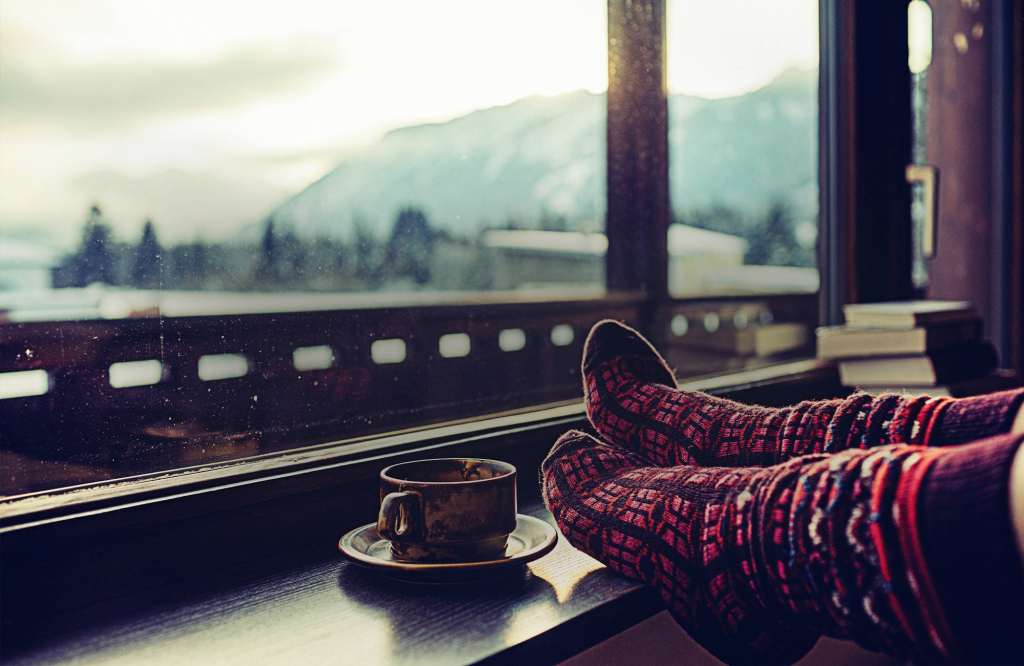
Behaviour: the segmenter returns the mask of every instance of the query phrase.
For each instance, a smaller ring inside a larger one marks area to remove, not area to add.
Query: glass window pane
[[[580,331],[600,314],[571,304],[604,292],[606,4],[600,0],[481,2],[474,0],[311,0],[246,4],[185,0],[169,5],[162,0],[3,0],[0,33],[0,439],[13,472],[4,474],[0,495],[197,465],[325,441],[576,396]],[[555,314],[530,306],[550,299],[570,303]]]
[[[816,248],[818,225],[818,4],[816,0],[781,0],[759,4],[742,0],[669,0],[667,33],[670,130],[670,187],[674,222],[669,233],[669,291],[678,296],[767,293],[815,292],[818,287]]]
[[[767,3],[742,0],[668,0],[667,67],[669,106],[670,193],[673,211],[668,237],[670,294],[685,300],[675,303],[667,317],[668,359],[688,378],[741,370],[811,354],[818,309],[813,295],[818,289],[817,253],[818,223],[818,0],[775,0]],[[790,294],[795,307],[778,307],[762,297],[767,294]],[[713,301],[716,296],[745,296],[744,300]]]
[[[187,1],[170,8],[156,0],[119,0],[78,6],[56,1],[12,0],[3,4],[3,196],[0,200],[0,303],[9,318],[38,319],[125,316],[143,312],[182,313],[274,309],[277,302],[238,293],[344,293],[601,287],[603,272],[604,149],[605,7],[600,1],[492,3],[457,0],[385,3],[309,0],[247,7],[241,22],[235,5]],[[59,307],[46,298],[20,299],[17,294],[91,288],[91,292],[61,293]]]

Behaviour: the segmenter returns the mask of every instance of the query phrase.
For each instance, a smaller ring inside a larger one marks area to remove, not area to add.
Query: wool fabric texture
[[[789,407],[774,408],[746,405],[701,393],[680,390],[668,364],[641,334],[622,323],[606,320],[594,325],[585,343],[582,370],[586,410],[591,423],[604,441],[634,451],[656,465],[696,464],[722,466],[775,464],[796,456],[898,443],[944,446],[1007,432],[1024,398],[1024,389],[962,399],[887,394],[876,397],[860,392],[841,399],[805,401]]]
[[[571,431],[560,438],[542,465],[545,502],[568,540],[618,573],[654,585],[677,621],[713,654],[730,663],[790,662],[802,656],[821,635],[851,639],[868,648],[922,661],[1013,658],[1018,633],[1011,630],[1021,608],[1021,564],[1013,544],[1008,512],[1010,462],[1020,444],[1020,435],[958,447],[934,448],[911,445],[892,445],[802,456],[768,467],[704,467],[692,464],[658,467],[638,452],[604,444],[583,432]]]

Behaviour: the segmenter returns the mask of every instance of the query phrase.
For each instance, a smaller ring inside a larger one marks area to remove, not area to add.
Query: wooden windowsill
[[[30,498],[36,506],[0,525],[0,641],[6,654],[25,654],[35,664],[90,654],[172,657],[176,663],[198,654],[239,654],[245,660],[294,662],[300,654],[368,654],[355,661],[418,661],[428,655],[443,663],[468,663],[480,660],[523,661],[542,645],[546,661],[581,650],[656,612],[661,607],[650,591],[614,576],[565,544],[531,566],[534,575],[521,587],[441,593],[434,588],[397,594],[340,561],[335,545],[341,533],[375,518],[377,507],[377,472],[392,461],[445,455],[502,458],[518,467],[521,506],[534,515],[547,515],[539,502],[537,468],[559,433],[587,424],[580,403],[574,403],[346,443],[327,444],[287,455],[182,476],[144,479],[122,486],[83,489],[77,498]],[[812,359],[686,386],[764,404],[787,403],[836,391],[835,370]]]
[[[180,581],[141,591],[91,610],[111,616],[110,621],[84,624],[81,617],[50,616],[46,624],[57,629],[53,637],[32,649],[4,655],[24,664],[52,664],[75,660],[98,661],[243,664],[252,663],[290,664],[318,662],[380,664],[546,663],[573,655],[658,612],[663,607],[652,590],[613,574],[561,538],[556,550],[528,565],[529,575],[456,586],[419,585],[398,582],[342,561],[332,555],[283,569],[274,575],[224,573],[228,582],[211,591]],[[551,520],[541,504],[534,503],[526,512]]]

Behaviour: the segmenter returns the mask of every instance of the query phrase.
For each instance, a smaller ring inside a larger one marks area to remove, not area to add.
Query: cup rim
[[[493,459],[470,457],[444,457],[413,460],[395,463],[381,470],[379,479],[400,484],[411,484],[429,486],[460,485],[468,485],[492,482],[512,476],[517,473],[516,467],[510,463]],[[391,475],[392,470],[401,466],[414,464],[455,460],[460,461],[470,461],[489,464],[504,470],[500,475],[489,478],[460,481],[424,481],[401,478]]]

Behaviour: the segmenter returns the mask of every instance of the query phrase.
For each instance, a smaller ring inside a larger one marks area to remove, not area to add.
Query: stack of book
[[[844,309],[846,325],[820,328],[817,332],[818,354],[820,358],[837,361],[842,385],[879,390],[915,389],[914,392],[938,395],[955,395],[963,393],[963,386],[981,382],[992,375],[998,361],[994,346],[981,338],[982,323],[975,309],[967,302],[921,300],[883,303],[846,305]]]

